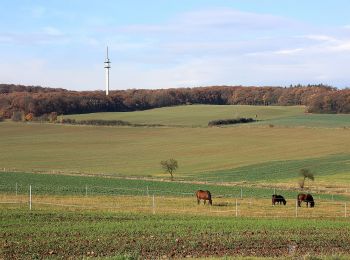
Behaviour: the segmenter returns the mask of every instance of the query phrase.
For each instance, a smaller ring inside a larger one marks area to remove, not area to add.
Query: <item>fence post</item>
[[[152,209],[154,215],[155,213],[155,198],[153,193],[153,198]]]
[[[298,217],[298,200],[296,200],[295,207],[295,217]]]
[[[18,185],[16,181],[16,197],[18,194]]]
[[[147,185],[147,189],[146,193],[147,191],[147,195],[149,198],[149,189]]]
[[[345,210],[344,215],[345,219],[347,216],[347,204],[345,201],[345,205],[344,212]]]
[[[182,204],[183,212],[185,209],[185,205],[184,198],[184,194],[182,194]]]
[[[236,198],[236,214],[235,212],[237,218],[238,216],[238,200]]]
[[[87,196],[88,190],[87,185],[85,185],[85,196]]]
[[[276,188],[274,188],[274,193],[272,194],[276,195]]]
[[[29,209],[32,210],[32,187],[30,184],[29,189]]]
[[[243,189],[241,187],[241,200],[243,197]]]

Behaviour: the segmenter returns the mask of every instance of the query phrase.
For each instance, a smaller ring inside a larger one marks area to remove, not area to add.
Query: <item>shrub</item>
[[[56,122],[57,120],[57,113],[55,112],[51,112],[49,116],[49,121],[52,122]]]
[[[34,117],[33,113],[27,113],[29,114],[25,115],[24,119],[26,120],[24,121],[32,121]]]
[[[67,118],[63,118],[61,121],[62,124],[76,124],[76,120],[74,119]]]
[[[12,115],[11,120],[17,122],[22,121],[24,117],[23,112],[19,111],[14,111]]]
[[[49,115],[48,114],[44,114],[40,116],[35,118],[36,121],[49,121]]]
[[[222,119],[210,121],[208,124],[208,126],[225,125],[233,124],[248,123],[255,122],[257,121],[252,118],[238,118],[234,119]]]

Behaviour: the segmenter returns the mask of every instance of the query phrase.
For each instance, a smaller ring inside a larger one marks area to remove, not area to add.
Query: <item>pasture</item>
[[[100,119],[109,120],[122,120],[137,124],[161,124],[166,126],[189,127],[207,127],[209,121],[220,119],[227,119],[241,117],[252,118],[260,120],[269,120],[281,118],[287,118],[295,116],[302,115],[305,108],[301,106],[286,107],[282,106],[253,106],[239,105],[235,106],[227,105],[191,105],[185,106],[166,107],[142,111],[128,112],[113,112],[69,115],[62,117],[64,118],[72,118],[78,120]]]
[[[124,113],[105,113],[63,116],[78,119],[116,119],[142,124],[162,124],[162,127],[110,127],[40,123],[14,123],[9,121],[0,123],[0,223],[0,258],[8,259],[59,258],[83,258],[94,257],[124,259],[247,256],[298,258],[304,256],[341,255],[350,253],[350,226],[348,208],[350,185],[350,115],[311,115],[303,113],[304,107],[205,106],[193,105]],[[315,175],[315,182],[307,181],[305,187],[315,196],[316,208],[296,207],[295,200],[298,193],[297,183],[301,168],[309,168]],[[260,122],[243,125],[219,127],[206,127],[210,120],[240,117],[256,117]],[[175,181],[169,181],[169,176],[161,170],[160,161],[171,158],[178,160],[180,168],[175,173]],[[197,205],[194,192],[199,189],[211,190],[213,197],[213,206]],[[284,195],[288,202],[286,206],[271,206],[271,196],[274,192]],[[31,184],[32,208],[29,211],[29,188]]]
[[[350,226],[346,205],[348,198],[344,196],[325,194],[315,194],[316,208],[295,208],[295,198],[297,191],[276,190],[286,196],[287,206],[271,206],[271,189],[244,187],[241,198],[241,187],[219,186],[211,184],[201,184],[123,179],[107,177],[70,176],[47,174],[17,173],[0,173],[0,221],[2,228],[0,232],[1,256],[6,259],[61,258],[77,258],[92,257],[125,259],[164,258],[244,256],[292,257],[348,254],[350,242]],[[213,206],[198,205],[193,191],[198,188],[211,189],[213,196]],[[32,209],[29,211],[29,184],[32,184]]]
[[[293,258],[309,255],[313,256],[322,255],[348,254],[350,249],[350,221],[340,218],[325,219],[291,218],[244,218],[231,216],[205,215],[168,214],[134,213],[86,210],[68,210],[50,206],[33,210],[29,213],[27,209],[7,206],[0,211],[0,220],[2,225],[0,241],[2,249],[1,256],[6,259],[62,258],[107,257],[120,257],[116,259],[142,259],[200,257],[248,256],[273,257],[286,257]]]
[[[0,126],[0,146],[1,168],[33,172],[37,171],[91,174],[111,174],[117,176],[145,176],[163,178],[168,178],[159,165],[160,161],[170,158],[178,160],[180,166],[174,178],[197,180],[213,179],[219,181],[240,182],[244,181],[255,182],[286,182],[295,183],[300,168],[308,167],[316,173],[321,172],[316,180],[321,181],[323,176],[328,179],[330,175],[345,174],[349,172],[349,164],[350,130],[342,128],[314,128],[270,127],[261,125],[251,126],[200,128],[178,128],[174,127],[162,128],[154,128],[79,126],[31,123],[25,124],[21,123],[3,122]],[[342,185],[345,183],[335,178],[331,181]],[[320,169],[319,165],[325,166]],[[326,166],[325,161],[329,162]]]
[[[278,126],[301,127],[314,127],[337,128],[350,127],[350,115],[342,114],[304,114],[305,106],[266,106],[228,105],[192,105],[186,106],[166,107],[142,111],[128,112],[113,112],[67,115],[62,118],[72,118],[78,120],[89,120],[93,119],[114,120],[122,120],[137,124],[160,124],[165,126],[188,127],[207,127],[209,121],[221,119],[230,119],[239,117],[252,118],[259,120],[255,125],[267,125],[272,124]]]

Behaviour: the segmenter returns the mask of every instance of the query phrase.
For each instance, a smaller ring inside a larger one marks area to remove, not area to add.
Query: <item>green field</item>
[[[166,126],[189,127],[206,127],[209,121],[220,119],[230,119],[240,117],[253,118],[259,121],[253,125],[267,125],[272,124],[276,126],[305,127],[316,127],[335,128],[350,127],[350,115],[342,114],[304,114],[305,107],[301,106],[271,106],[221,105],[193,105],[189,106],[181,106],[160,108],[142,111],[128,112],[112,112],[70,115],[63,116],[62,118],[73,118],[77,120],[102,119],[107,120],[122,120],[137,124],[160,124]]]
[[[78,212],[70,212],[51,209],[28,211],[24,209],[16,209],[9,208],[0,211],[0,220],[1,224],[0,239],[1,248],[0,257],[6,259],[34,259],[51,258],[58,259],[98,257],[116,257],[112,259],[146,259],[199,257],[250,256],[289,257],[289,259],[299,259],[304,256],[332,255],[348,254],[350,250],[350,222],[343,219],[266,219],[199,216],[164,215],[134,214],[82,211]]]
[[[274,184],[281,182],[295,182],[300,168],[310,168],[316,175],[318,181],[331,179],[335,183],[342,184],[349,183],[350,137],[350,115],[303,115],[303,107],[216,106],[202,105],[193,105],[124,113],[105,113],[70,116],[79,119],[95,118],[106,119],[121,119],[136,123],[154,123],[168,125],[167,127],[108,127],[29,123],[20,123],[4,122],[0,123],[0,159],[0,168],[5,168],[5,171],[17,170],[29,172],[41,171],[48,172],[103,174],[111,174],[117,176],[149,176],[161,178],[169,178],[160,168],[160,161],[170,158],[178,160],[180,166],[175,175],[176,178],[192,180],[204,180],[232,182],[268,182]],[[230,115],[245,117],[257,115],[260,122],[232,127],[207,127],[207,122],[214,119],[231,117]]]
[[[286,197],[294,200],[299,192],[298,190],[293,190],[274,188],[264,188],[245,186],[230,186],[200,183],[171,182],[169,181],[156,181],[136,179],[132,179],[86,176],[70,176],[59,174],[10,173],[0,173],[0,193],[15,195],[17,186],[17,194],[27,195],[29,192],[29,185],[32,185],[32,193],[36,195],[54,195],[69,196],[73,195],[82,196],[86,193],[90,196],[96,196],[105,195],[109,196],[128,195],[143,196],[148,195],[181,197],[189,197],[194,199],[194,192],[199,189],[210,190],[214,198],[216,197],[237,198],[263,198],[270,199],[272,192],[281,193]],[[341,195],[323,194],[319,193],[317,198],[327,200],[333,199],[342,201],[350,199],[346,196]]]
[[[285,118],[302,115],[305,107],[299,106],[291,107],[271,106],[267,107],[261,106],[245,106],[241,105],[237,106],[223,105],[191,105],[189,106],[181,106],[160,108],[143,111],[127,112],[115,112],[97,113],[73,115],[64,116],[63,118],[73,118],[77,120],[97,119],[112,120],[122,120],[139,124],[160,124],[168,126],[197,127],[206,127],[209,121],[220,119],[243,117],[249,117],[260,120],[269,120],[281,118]]]
[[[292,259],[304,257],[342,255],[346,260],[350,251],[350,229],[348,208],[350,179],[350,115],[316,115],[304,114],[304,107],[207,106],[203,104],[124,113],[106,113],[63,116],[80,120],[87,119],[123,120],[138,124],[161,124],[161,127],[111,127],[38,123],[15,123],[8,121],[0,123],[0,259],[57,259],[97,257],[111,259],[143,259],[199,257],[224,257],[264,256]],[[309,168],[315,174],[315,182],[307,181],[307,190],[311,190],[316,202],[316,208],[295,207],[299,174],[301,168]],[[210,120],[240,117],[256,117],[259,122],[242,125],[219,127],[206,127]],[[169,181],[169,176],[161,170],[160,161],[171,158],[178,160],[180,167],[175,174],[175,181]],[[193,192],[198,189],[209,189],[213,195],[213,206],[198,205]],[[271,206],[271,193],[276,192],[284,195],[288,202],[286,206]],[[29,210],[29,185],[31,185],[33,210]]]

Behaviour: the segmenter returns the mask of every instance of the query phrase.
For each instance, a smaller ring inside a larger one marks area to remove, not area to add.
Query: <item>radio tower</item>
[[[108,56],[108,45],[107,47],[107,54],[106,59],[104,63],[105,64],[104,66],[106,73],[106,96],[110,95],[109,94],[109,69],[111,68],[110,63],[111,63]]]

